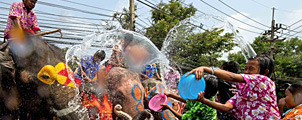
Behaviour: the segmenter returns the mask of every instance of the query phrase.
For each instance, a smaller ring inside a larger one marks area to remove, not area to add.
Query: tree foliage
[[[274,48],[275,48],[274,53],[274,57],[276,66],[275,69],[275,73],[277,77],[292,77],[301,78],[302,76],[302,40],[301,40],[297,38],[292,38],[283,42],[279,42],[275,43]],[[270,49],[270,43],[268,42],[262,42],[260,37],[257,37],[253,43],[251,44],[255,51],[258,55],[263,54],[267,54],[268,56]],[[242,62],[243,56],[239,53],[234,53],[229,55],[229,60],[239,61],[240,65],[244,65],[243,60]]]
[[[204,31],[206,32],[198,33],[192,33],[186,36],[187,35],[179,35],[183,37],[181,37],[175,41],[169,46],[171,47],[169,53],[172,57],[173,58],[168,58],[179,64],[188,65],[186,66],[191,65],[191,67],[204,66],[219,66],[224,62],[218,59],[222,56],[223,52],[227,52],[231,50],[236,45],[234,42],[234,37],[233,33],[223,33],[225,29],[220,29],[216,28],[210,31],[208,30]]]
[[[169,3],[160,3],[158,4],[157,9],[152,9],[151,11],[152,13],[152,17],[151,17],[153,24],[152,26],[148,27],[145,36],[146,36],[160,49],[161,49],[163,41],[170,30],[172,28],[182,20],[191,16],[195,14],[196,10],[192,5],[185,7],[181,4],[179,0],[170,0]]]

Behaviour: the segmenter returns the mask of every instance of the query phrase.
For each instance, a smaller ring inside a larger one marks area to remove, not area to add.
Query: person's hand
[[[204,96],[205,92],[201,92],[198,94],[198,98],[193,100],[190,99],[190,101],[198,101],[203,103],[204,99],[205,100]]]
[[[286,104],[285,98],[281,98],[279,101],[279,102],[278,106],[281,107],[285,106]]]
[[[167,109],[171,109],[170,108],[167,104],[161,104],[162,108],[161,107],[161,111],[163,111]]]
[[[195,73],[196,79],[196,80],[200,80],[202,78],[204,70],[204,67],[200,67],[196,68],[190,71],[186,76],[186,77],[191,74],[194,73]]]

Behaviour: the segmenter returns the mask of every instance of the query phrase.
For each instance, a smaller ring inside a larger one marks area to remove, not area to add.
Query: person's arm
[[[284,107],[286,103],[285,98],[281,98],[279,101],[279,102],[278,106],[280,115],[284,114],[283,113]]]
[[[168,93],[166,93],[164,94],[168,97],[172,97],[171,98],[175,99],[184,103],[186,103],[186,100],[177,95]]]
[[[204,97],[204,93],[206,92],[201,92],[200,94],[199,92],[198,98],[195,100],[198,101],[204,104],[208,105],[208,106],[220,111],[225,112],[227,112],[231,110],[232,108],[233,110],[233,105],[229,102],[225,102],[227,103],[223,104],[209,100],[205,98]]]
[[[214,75],[226,81],[233,82],[239,82],[244,83],[245,81],[242,75],[238,74],[237,74],[223,70],[219,69],[214,69]],[[191,75],[189,74],[195,73],[197,81],[198,79],[199,81],[202,77],[204,72],[211,74],[212,74],[212,68],[206,67],[200,67],[196,68],[189,72],[186,76]]]
[[[177,112],[169,106],[165,104],[160,105],[162,106],[162,110],[164,110],[168,109],[179,119],[181,119],[182,114],[181,114]]]
[[[141,76],[146,79],[150,79],[149,78],[147,75],[140,73]]]
[[[158,73],[157,71],[155,74],[157,78],[161,80],[161,78]]]

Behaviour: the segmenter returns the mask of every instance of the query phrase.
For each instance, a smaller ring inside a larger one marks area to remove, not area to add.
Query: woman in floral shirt
[[[236,87],[238,91],[233,97],[224,104],[218,103],[204,98],[204,92],[200,92],[197,100],[207,105],[223,112],[232,111],[233,115],[238,119],[243,120],[261,120],[265,119],[265,120],[269,119],[280,120],[280,115],[278,109],[276,95],[275,85],[273,81],[269,78],[274,70],[274,60],[269,57],[265,56],[258,56],[249,60],[244,71],[244,74],[237,74],[222,70],[206,67],[200,67],[195,69],[191,71],[188,75],[194,73],[195,73],[197,81],[202,78],[203,72],[210,73],[226,81],[233,82],[237,82]]]

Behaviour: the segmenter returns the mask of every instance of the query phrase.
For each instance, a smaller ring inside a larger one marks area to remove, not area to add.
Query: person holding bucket
[[[189,119],[200,119],[209,120],[216,119],[216,110],[202,103],[195,101],[186,100],[179,96],[175,94],[167,93],[165,93],[166,96],[172,98],[181,102],[186,103],[186,105],[187,106],[184,108],[188,110],[183,114],[181,114],[176,111],[171,107],[165,104],[162,104],[162,110],[164,110],[169,109],[177,118],[186,120]],[[206,91],[205,97],[214,101],[214,97],[212,97],[216,95],[216,92],[212,92],[212,90],[217,91],[218,87],[218,80],[214,77],[210,75],[208,75],[204,77],[204,79],[206,83],[206,87],[204,91]]]
[[[196,80],[198,80],[202,77],[204,72],[212,74],[226,81],[233,82],[237,82],[236,86],[238,91],[235,95],[224,104],[219,103],[211,101],[204,97],[205,92],[200,92],[197,99],[195,100],[207,105],[220,111],[225,112],[232,111],[233,115],[238,119],[244,119],[248,120],[257,119],[280,119],[280,115],[278,109],[277,99],[276,94],[276,88],[274,82],[270,78],[270,77],[274,70],[274,61],[271,57],[261,55],[254,58],[249,59],[247,63],[243,74],[237,74],[223,70],[216,69],[207,67],[199,67],[190,71],[188,75],[191,74],[196,74]]]

